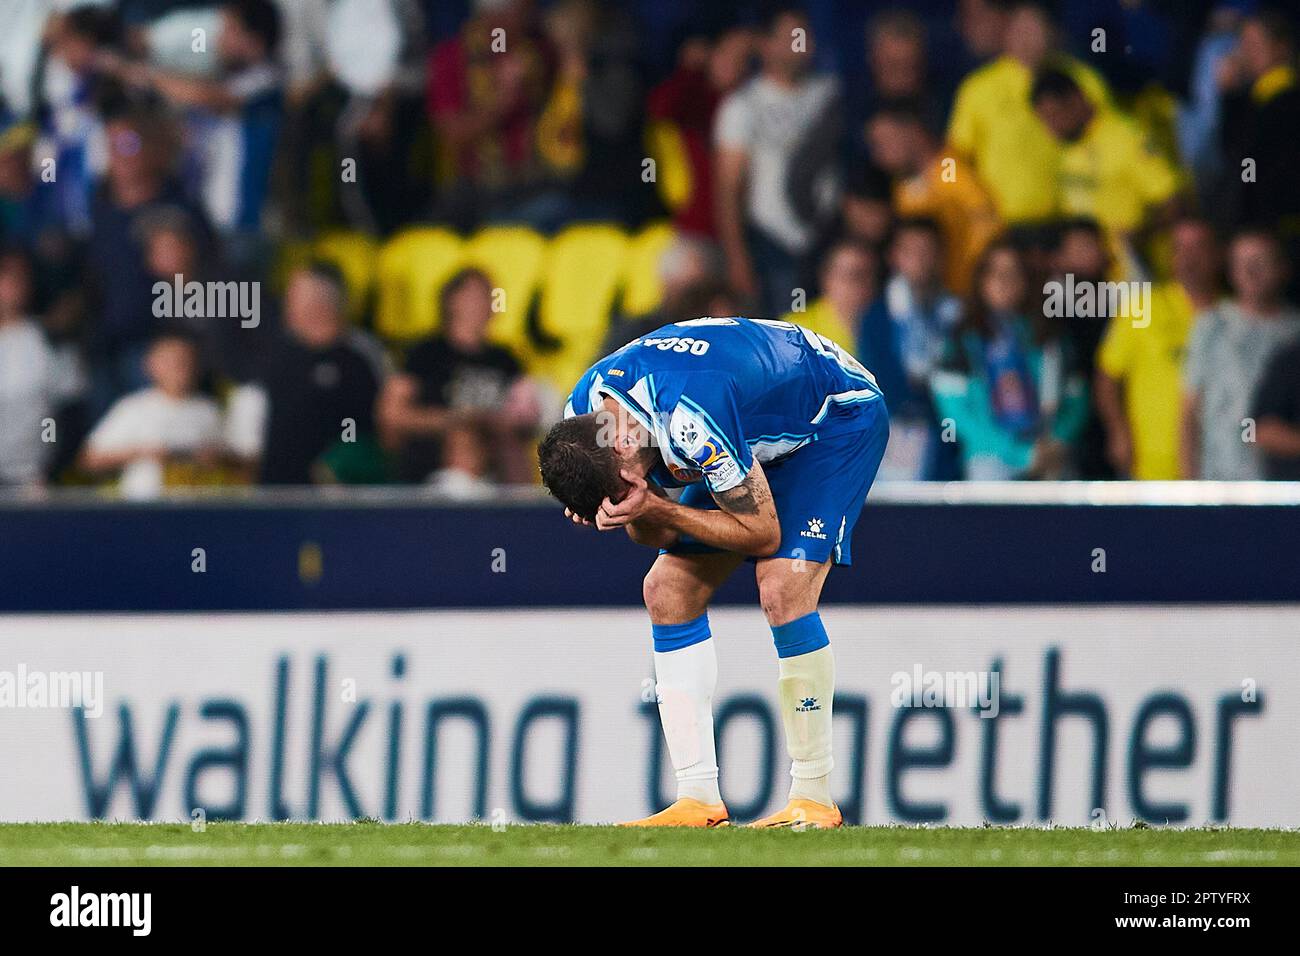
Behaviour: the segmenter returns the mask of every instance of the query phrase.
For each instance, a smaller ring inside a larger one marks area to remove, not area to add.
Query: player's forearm
[[[723,510],[706,510],[693,508],[668,500],[658,500],[651,510],[649,520],[656,525],[670,529],[680,535],[690,536],[705,545],[750,556],[761,557],[769,555],[776,550],[780,542],[780,531],[774,511],[757,511],[752,515],[739,515]]]
[[[669,528],[640,521],[632,521],[626,527],[627,534],[632,541],[641,545],[654,548],[667,548],[676,544],[680,537],[677,532]]]

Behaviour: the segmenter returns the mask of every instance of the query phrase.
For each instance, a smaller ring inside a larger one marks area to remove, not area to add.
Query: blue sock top
[[[771,627],[778,658],[788,658],[813,652],[829,645],[829,639],[818,611],[817,610],[785,624]]]
[[[708,640],[711,636],[707,612],[692,620],[684,623],[668,625],[652,624],[652,632],[655,651],[660,653],[678,650]]]

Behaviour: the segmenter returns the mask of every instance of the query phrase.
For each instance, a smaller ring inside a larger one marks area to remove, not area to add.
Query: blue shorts
[[[887,412],[883,400],[865,404],[855,416],[862,419],[862,428],[817,439],[783,458],[762,465],[772,493],[781,529],[781,544],[771,557],[801,559],[820,564],[832,556],[836,564],[851,565],[851,535],[884,454],[889,432]],[[682,505],[702,509],[718,508],[704,482],[688,485],[679,500]],[[661,553],[688,554],[720,551],[686,536]]]

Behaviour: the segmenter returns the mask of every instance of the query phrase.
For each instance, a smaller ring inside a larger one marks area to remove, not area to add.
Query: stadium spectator
[[[824,261],[826,248],[842,238],[855,239],[876,248],[883,247],[893,223],[893,210],[889,177],[871,164],[859,163],[848,171],[836,221],[828,228],[820,246],[817,261]]]
[[[944,359],[948,343],[961,317],[961,301],[943,286],[943,243],[940,228],[933,219],[913,218],[898,222],[889,249],[890,274],[878,305],[863,314],[858,354],[890,396],[891,438],[880,472],[892,479],[951,480],[958,476],[959,464],[952,441],[944,442],[930,392],[930,381]]]
[[[1003,52],[1005,36],[1010,12],[1001,0],[958,0],[956,23],[966,54],[978,64],[992,60]]]
[[[468,268],[451,277],[442,291],[443,332],[415,346],[407,355],[403,373],[394,376],[386,383],[378,411],[387,444],[400,454],[399,476],[408,481],[426,481],[442,492],[460,497],[473,497],[490,492],[492,476],[508,483],[527,483],[532,466],[527,443],[535,431],[540,417],[536,395],[515,354],[486,340],[492,317],[493,287],[484,273]]]
[[[244,382],[256,375],[257,360],[272,324],[262,310],[271,311],[271,304],[262,302],[261,286],[245,283],[242,290],[224,275],[223,265],[211,251],[200,227],[186,210],[175,207],[160,207],[142,216],[137,225],[138,237],[156,298],[162,282],[166,287],[165,296],[179,284],[183,294],[189,283],[222,283],[224,304],[214,302],[222,312],[209,314],[205,287],[204,306],[199,309],[161,310],[174,313],[166,317],[165,324],[190,336],[199,350],[202,367],[221,383]],[[257,314],[251,317],[239,312],[237,302],[247,303],[250,295],[254,297]],[[234,297],[226,298],[224,289],[229,289]]]
[[[873,91],[880,100],[918,99],[925,96],[929,90],[927,82],[927,54],[925,25],[917,15],[905,9],[897,8],[879,13],[869,24],[867,34],[867,61],[871,74]]]
[[[1283,298],[1289,270],[1279,240],[1271,232],[1248,228],[1235,235],[1228,250],[1228,275],[1233,294],[1199,316],[1191,336],[1185,367],[1181,443],[1183,477],[1213,480],[1248,480],[1262,477],[1261,461],[1255,447],[1258,423],[1251,417],[1254,398],[1272,356],[1300,334],[1300,313]]]
[[[457,35],[437,45],[429,56],[427,106],[450,177],[439,199],[438,216],[466,229],[485,215],[490,218],[520,217],[518,210],[536,194],[541,184],[541,171],[535,147],[537,121],[550,87],[551,55],[531,16],[531,4],[525,0],[474,0],[474,12]]]
[[[169,466],[192,462],[206,468],[218,465],[222,452],[222,424],[220,410],[213,400],[197,392],[199,373],[197,350],[186,337],[168,333],[151,342],[145,359],[150,386],[118,400],[90,434],[79,461],[83,469],[93,474],[120,473],[120,490],[124,496],[136,499],[158,497],[167,483]]]
[[[1197,43],[1187,83],[1187,99],[1179,105],[1177,128],[1179,152],[1193,176],[1198,194],[1212,195],[1222,176],[1223,158],[1221,148],[1223,82],[1236,85],[1236,62],[1229,62],[1236,47],[1238,31],[1243,12],[1241,7],[1229,1],[1216,3],[1210,13],[1205,33]]]
[[[353,159],[355,179],[339,190],[340,205],[349,225],[364,232],[388,234],[409,218],[411,209],[425,208],[429,197],[415,159],[416,146],[428,129],[425,123],[423,24],[416,0],[335,0],[330,5],[325,26],[324,46],[329,71],[343,97],[333,129],[338,161]]]
[[[76,364],[50,346],[39,323],[31,314],[33,294],[31,265],[26,254],[17,247],[0,249],[0,485],[30,485],[42,482],[56,441],[72,437],[59,432],[58,410],[79,392],[81,383]]]
[[[728,278],[740,299],[769,315],[790,309],[796,289],[807,287],[809,260],[821,229],[838,210],[839,176],[836,164],[841,108],[837,81],[833,76],[812,73],[813,40],[806,17],[795,9],[784,9],[770,16],[760,42],[763,72],[726,98],[719,109],[715,133],[718,231],[726,258]]]
[[[886,104],[905,101],[914,105],[925,124],[937,127],[943,125],[945,105],[940,101],[939,91],[928,75],[927,33],[925,24],[917,14],[903,8],[889,8],[874,16],[867,25],[865,50],[870,82],[862,86],[863,92],[851,91],[852,153],[861,153],[862,147],[869,144],[866,135],[866,123]]]
[[[715,237],[712,141],[716,111],[721,99],[736,89],[745,78],[754,43],[753,32],[743,26],[727,30],[714,42],[704,37],[689,37],[682,45],[677,66],[673,73],[651,91],[646,102],[651,133],[657,145],[658,174],[665,200],[673,212],[673,223],[684,233]]]
[[[1172,228],[1172,279],[1153,285],[1147,322],[1138,322],[1126,315],[1111,317],[1098,352],[1094,387],[1095,403],[1106,429],[1106,458],[1118,477],[1171,481],[1179,477],[1179,437],[1183,362],[1196,315],[1213,307],[1220,293],[1221,255],[1213,228],[1204,218],[1182,218]]]
[[[1069,345],[1068,353],[1085,383],[1094,381],[1097,351],[1112,317],[1112,305],[1122,320],[1132,321],[1135,306],[1145,318],[1148,303],[1110,296],[1106,284],[1113,268],[1105,236],[1097,222],[1089,218],[1078,218],[1061,223],[1051,257],[1053,280],[1060,288],[1064,314],[1058,317],[1060,332]],[[1090,405],[1075,451],[1077,477],[1089,480],[1111,479],[1116,475],[1107,458],[1105,429],[1098,410]],[[1070,289],[1077,290],[1089,289],[1092,293],[1092,305],[1079,309],[1068,297]],[[1133,287],[1123,284],[1126,297]]]
[[[148,384],[141,361],[149,341],[180,324],[223,390],[231,446],[260,469],[267,417],[266,365],[302,343],[291,331],[279,342],[280,281],[263,281],[259,328],[242,328],[237,317],[155,315],[155,282],[269,279],[318,254],[339,265],[356,297],[338,341],[384,378],[383,347],[360,331],[373,319],[386,335],[401,329],[401,291],[445,274],[436,256],[403,265],[398,246],[375,248],[370,236],[334,235],[337,225],[383,238],[425,217],[469,231],[485,223],[516,222],[548,230],[585,217],[636,223],[660,201],[688,242],[672,244],[662,300],[642,316],[610,316],[609,348],[674,319],[709,313],[784,315],[859,350],[886,387],[897,422],[928,387],[925,374],[909,374],[896,336],[906,327],[877,276],[876,250],[890,250],[890,289],[900,288],[899,249],[930,245],[908,221],[932,218],[941,230],[944,292],[971,299],[974,263],[1004,225],[1032,288],[1067,275],[1084,283],[1151,279],[1147,316],[1064,314],[1058,328],[1025,313],[1031,347],[1091,378],[1097,403],[1070,469],[1004,467],[1002,473],[1168,477],[1182,470],[1181,353],[1197,312],[1217,317],[1214,238],[1203,224],[1173,219],[1180,208],[1201,208],[1219,227],[1247,225],[1281,240],[1288,261],[1300,256],[1300,207],[1288,179],[1300,159],[1291,129],[1299,116],[1293,14],[1252,3],[1140,4],[1090,13],[1086,1],[989,0],[853,9],[831,3],[773,10],[758,31],[733,4],[664,12],[654,3],[382,0],[97,0],[92,4],[40,2],[0,8],[0,243],[21,245],[34,266],[30,307],[59,362],[83,358],[94,384],[84,407],[54,408],[60,435],[45,471],[63,475],[90,424],[119,398]],[[333,438],[292,480],[334,476],[386,478],[366,429],[356,444]],[[510,231],[501,255],[522,295],[552,279],[534,238]],[[1265,393],[1257,378],[1205,385],[1234,391],[1233,414],[1244,420]],[[276,396],[312,436],[321,432],[309,401]],[[497,259],[492,235],[470,240],[462,263]],[[1261,464],[1280,414],[1273,414],[1257,449],[1233,447]],[[723,246],[720,265],[689,239],[712,236]],[[1050,10],[1087,64],[1063,53]],[[944,143],[935,123],[959,84]],[[1265,332],[1246,336],[1245,353],[1273,348]],[[1081,215],[1101,222],[1105,241],[1073,221]],[[1095,65],[1113,79],[1121,95],[1113,103]],[[642,178],[644,157],[656,158],[656,183]],[[511,472],[490,456],[484,477]],[[525,376],[541,350],[519,353]],[[597,341],[565,343],[596,355]],[[1103,27],[1108,50],[1091,49]],[[894,451],[908,444],[896,425]],[[724,275],[736,300],[716,287]]]
[[[868,123],[868,137],[874,162],[894,178],[892,202],[899,217],[930,217],[940,224],[945,248],[945,282],[951,291],[963,296],[969,291],[970,275],[984,246],[999,232],[1000,224],[991,199],[972,168],[958,158],[944,155],[938,137],[928,128],[919,109],[913,104],[899,102],[883,106]]]
[[[33,249],[48,229],[57,226],[57,212],[49,192],[38,188],[37,180],[32,174],[32,147],[36,134],[34,124],[18,119],[6,118],[0,113],[0,238],[9,243],[18,243]]]
[[[1071,373],[1067,346],[1045,317],[1022,257],[1013,245],[1000,241],[987,248],[976,269],[972,295],[952,339],[943,367],[932,377],[931,385],[939,417],[952,420],[967,479],[985,480],[1015,478],[1058,479],[1070,475],[1069,448],[1078,436],[1087,415],[1087,388],[1081,376]]]
[[[1258,423],[1257,439],[1263,462],[1263,477],[1274,480],[1300,481],[1300,338],[1275,354],[1265,372],[1251,413]]]
[[[1221,208],[1224,222],[1230,225],[1251,224],[1278,228],[1285,248],[1292,257],[1300,250],[1300,192],[1295,189],[1295,171],[1300,168],[1300,143],[1294,133],[1300,125],[1300,92],[1295,69],[1296,46],[1294,29],[1290,17],[1278,10],[1260,10],[1247,17],[1241,25],[1237,47],[1221,66],[1220,81],[1224,90],[1223,111],[1224,172],[1226,187]]]
[[[244,453],[260,450],[260,482],[270,484],[346,483],[384,480],[383,461],[375,440],[375,405],[385,371],[370,346],[346,321],[346,290],[340,274],[329,266],[316,264],[297,271],[290,280],[284,302],[285,334],[270,351],[258,382],[265,397],[265,424],[259,428],[255,418],[244,427],[260,432],[231,439]]]
[[[1001,219],[1012,224],[1054,216],[1058,206],[1058,185],[1056,174],[1062,149],[1033,111],[1030,95],[1034,75],[1046,65],[1057,65],[1071,75],[1093,104],[1104,107],[1109,96],[1102,77],[1084,63],[1054,52],[1054,27],[1045,9],[1035,2],[1018,2],[1008,17],[1001,56],[970,74],[959,87],[949,123],[947,140],[958,156],[968,161],[991,193]]]
[[[1140,129],[1111,109],[1100,109],[1090,100],[1070,72],[1056,67],[1040,71],[1034,80],[1031,95],[1036,114],[1062,146],[1059,162],[1058,209],[1062,215],[1093,218],[1115,236],[1126,236],[1166,224],[1172,216],[1174,198],[1178,187],[1177,173],[1166,160],[1147,147]]]
[[[880,290],[880,268],[877,255],[869,245],[846,237],[833,244],[824,258],[819,275],[821,295],[804,309],[787,313],[783,318],[825,336],[838,344],[852,346],[866,310],[877,297]]]
[[[558,60],[554,86],[537,124],[537,147],[547,172],[560,184],[564,201],[550,218],[535,212],[529,219],[549,232],[568,219],[605,219],[633,225],[644,220],[652,194],[641,175],[644,155],[643,90],[634,62],[636,35],[619,12],[590,0],[561,0],[545,16],[545,29]]]
[[[34,111],[41,129],[36,154],[52,161],[55,174],[43,183],[54,196],[52,202],[60,229],[83,239],[91,228],[91,204],[95,183],[103,172],[104,158],[102,108],[115,91],[109,90],[98,64],[100,54],[121,46],[121,25],[115,10],[99,6],[80,6],[52,18],[47,33],[48,54],[38,68],[37,101]]]
[[[156,209],[169,206],[186,209],[197,223],[205,220],[170,173],[174,154],[174,130],[165,117],[148,109],[135,108],[113,117],[107,122],[108,162],[106,178],[93,206],[92,229],[87,252],[87,281],[90,306],[88,325],[92,382],[91,411],[98,418],[118,396],[147,386],[142,359],[148,343],[160,328],[153,314],[153,279],[149,274],[140,240],[139,221]]]
[[[140,62],[103,59],[130,86],[156,91],[171,105],[185,111],[197,167],[198,191],[209,219],[224,236],[227,259],[248,268],[258,261],[263,210],[267,195],[271,165],[282,116],[282,80],[276,56],[281,30],[280,14],[273,0],[228,0],[221,5],[220,28],[215,42],[220,74],[212,79],[165,70]]]

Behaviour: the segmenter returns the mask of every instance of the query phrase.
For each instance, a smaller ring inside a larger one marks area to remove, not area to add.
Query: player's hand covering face
[[[647,481],[642,477],[625,469],[619,472],[627,487],[622,497],[616,502],[607,497],[602,503],[596,515],[596,526],[601,530],[610,530],[623,527],[643,516],[650,503],[651,494]]]

